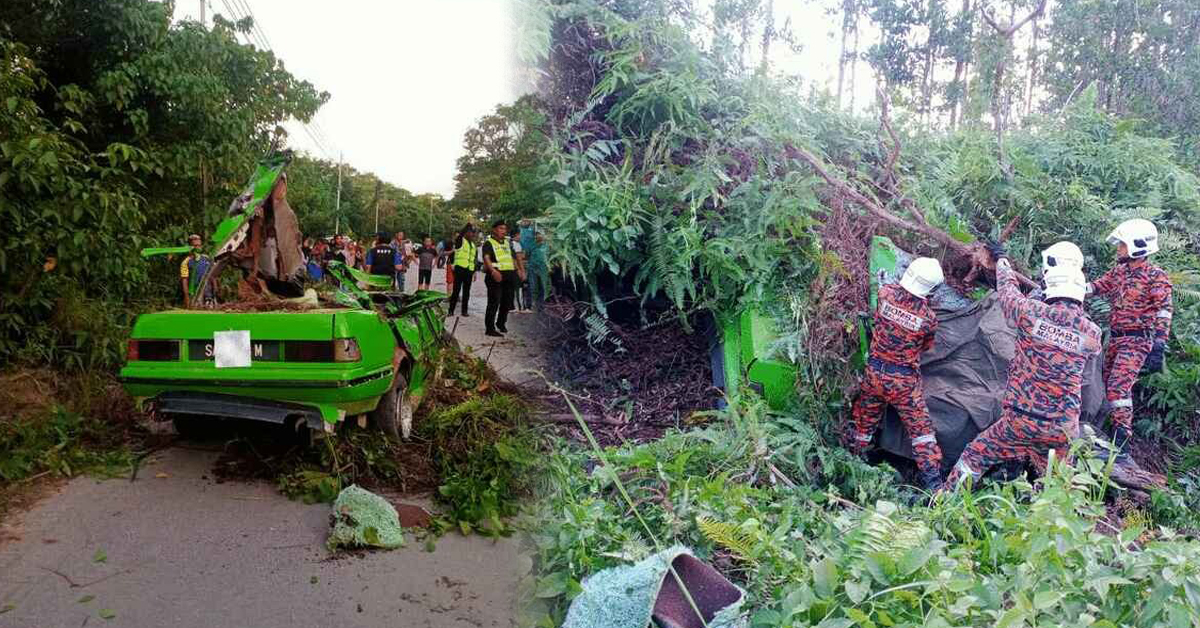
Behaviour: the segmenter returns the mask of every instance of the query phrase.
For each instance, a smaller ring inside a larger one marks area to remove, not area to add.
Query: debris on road
[[[634,564],[604,569],[585,579],[582,584],[582,592],[573,600],[563,628],[641,628],[651,624],[676,628],[731,628],[746,625],[740,608],[745,597],[744,591],[733,584],[711,566],[695,558],[687,548],[676,546],[657,553]],[[691,596],[685,595],[680,588],[680,580]],[[703,618],[697,616],[698,610]]]
[[[332,529],[326,544],[328,549],[332,551],[343,549],[370,547],[393,549],[403,546],[404,539],[399,517],[395,509],[387,500],[356,485],[351,485],[341,491],[334,503],[331,518]]]

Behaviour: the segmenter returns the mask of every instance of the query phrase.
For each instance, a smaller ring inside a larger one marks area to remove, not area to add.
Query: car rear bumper
[[[346,416],[369,412],[375,408],[381,396],[387,392],[393,381],[393,370],[390,365],[365,372],[345,373],[333,377],[327,372],[303,372],[299,369],[263,371],[238,373],[236,379],[232,373],[175,369],[168,373],[162,368],[147,368],[143,364],[127,365],[118,379],[131,396],[140,399],[155,399],[167,394],[185,394],[215,397],[221,396],[297,405],[315,409],[326,423],[334,424]]]
[[[169,415],[199,416],[248,420],[278,424],[285,424],[292,420],[302,420],[309,428],[321,430],[325,427],[320,409],[315,406],[235,395],[181,391],[163,393],[153,398],[152,402],[158,412]]]

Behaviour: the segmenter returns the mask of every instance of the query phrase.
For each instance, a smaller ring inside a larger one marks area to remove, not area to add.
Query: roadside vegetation
[[[6,409],[0,419],[0,521],[11,506],[22,503],[27,496],[36,496],[36,480],[70,478],[80,474],[93,474],[104,477],[129,477],[136,472],[145,455],[153,448],[152,438],[137,424],[138,413],[108,376],[79,375],[67,377],[46,369],[36,370],[23,369],[0,372],[0,406]]]

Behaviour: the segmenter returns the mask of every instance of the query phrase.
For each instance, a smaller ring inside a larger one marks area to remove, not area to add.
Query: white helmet
[[[1060,265],[1048,269],[1043,275],[1043,279],[1046,286],[1044,294],[1047,301],[1056,298],[1067,298],[1083,303],[1087,287],[1087,283],[1084,274],[1079,268],[1064,265]]]
[[[1060,241],[1050,246],[1042,252],[1043,263],[1042,272],[1044,276],[1053,269],[1064,266],[1082,269],[1084,261],[1083,254],[1079,247],[1070,241]]]
[[[913,260],[906,269],[900,281],[900,285],[908,292],[920,298],[924,298],[945,279],[939,263],[935,258],[921,257]]]
[[[1122,242],[1127,246],[1129,258],[1138,258],[1145,257],[1159,250],[1158,239],[1158,232],[1153,223],[1144,219],[1131,219],[1120,223],[1108,237],[1107,242],[1113,245]]]

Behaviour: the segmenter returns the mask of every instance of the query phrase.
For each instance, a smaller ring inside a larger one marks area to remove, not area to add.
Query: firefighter
[[[952,487],[969,477],[977,480],[992,466],[1006,461],[1029,460],[1039,472],[1044,472],[1049,449],[1065,451],[1069,441],[1077,434],[1081,402],[1082,375],[1086,361],[1101,350],[1100,328],[1088,318],[1082,307],[1087,283],[1080,268],[1068,264],[1055,264],[1044,270],[1045,302],[1024,297],[1019,290],[1015,273],[1002,248],[994,245],[989,248],[995,265],[1000,304],[1005,317],[1017,330],[1016,352],[1009,366],[1008,381],[1000,418],[968,445],[946,481],[946,487]]]
[[[917,258],[909,265],[899,283],[882,286],[879,291],[867,366],[861,392],[852,409],[853,431],[851,446],[860,455],[869,446],[887,405],[895,407],[911,440],[922,485],[930,491],[940,486],[941,468],[941,453],[925,401],[920,371],[920,355],[933,346],[937,320],[926,298],[943,279],[943,272],[937,260],[930,258]]]
[[[1110,341],[1105,355],[1104,372],[1107,399],[1111,408],[1110,420],[1114,444],[1122,451],[1126,451],[1132,428],[1132,389],[1140,372],[1157,372],[1162,370],[1164,350],[1169,336],[1172,314],[1172,285],[1165,271],[1149,262],[1147,257],[1159,250],[1157,228],[1150,222],[1141,218],[1122,222],[1108,237],[1108,243],[1117,246],[1118,262],[1110,271],[1087,287],[1090,295],[1107,299],[1111,305],[1110,326]]]

